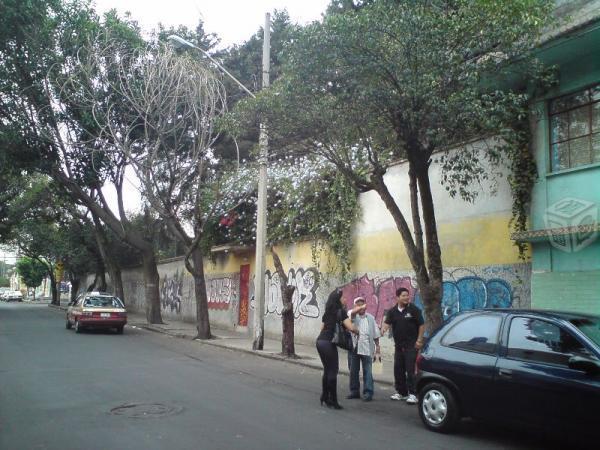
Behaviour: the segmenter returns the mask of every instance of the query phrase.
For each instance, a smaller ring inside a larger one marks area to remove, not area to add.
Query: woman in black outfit
[[[324,369],[322,380],[322,392],[320,400],[322,406],[324,402],[329,408],[342,409],[337,400],[337,376],[339,367],[337,346],[332,341],[336,322],[341,322],[346,329],[355,332],[353,325],[342,302],[342,291],[336,288],[329,296],[325,306],[325,311],[322,318],[323,324],[319,335],[316,342],[316,347],[322,362]]]

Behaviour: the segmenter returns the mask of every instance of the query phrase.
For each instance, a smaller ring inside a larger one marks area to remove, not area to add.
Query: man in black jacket
[[[409,404],[417,404],[417,399],[415,389],[415,364],[417,353],[423,346],[424,322],[420,309],[410,302],[409,290],[401,287],[396,290],[397,306],[387,311],[382,330],[384,336],[391,326],[395,345],[394,368],[395,388],[397,392],[390,397],[393,400],[404,400]]]

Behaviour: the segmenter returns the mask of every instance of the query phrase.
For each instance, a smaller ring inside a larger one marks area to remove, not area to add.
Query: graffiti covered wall
[[[288,283],[295,287],[292,301],[293,305],[294,317],[318,318],[320,314],[319,304],[317,300],[316,292],[319,286],[319,273],[314,267],[304,269],[290,269],[288,273]],[[276,272],[274,274],[267,270],[265,282],[265,307],[266,315],[274,314],[281,317],[283,307],[283,303],[281,295],[281,289],[280,278]]]
[[[445,318],[456,312],[470,309],[493,308],[529,307],[529,265],[520,265],[447,269],[444,273],[442,311]],[[345,296],[350,299],[361,296],[366,299],[367,309],[376,319],[378,323],[382,323],[385,312],[395,305],[396,300],[395,293],[399,287],[408,288],[412,301],[423,310],[421,298],[415,280],[408,275],[370,276],[366,274],[344,285],[343,290]]]
[[[512,196],[506,177],[477,185],[478,197],[473,203],[450,197],[442,183],[445,175],[440,165],[433,161],[430,170],[431,187],[436,209],[437,229],[443,258],[444,272],[442,307],[445,318],[456,311],[486,307],[530,307],[530,265],[522,263],[510,237],[509,223],[512,215]],[[373,190],[360,194],[361,217],[355,226],[351,269],[354,277],[342,280],[333,273],[326,273],[328,255],[315,268],[310,241],[276,248],[284,266],[288,271],[290,283],[296,287],[293,298],[296,337],[299,342],[312,342],[320,329],[325,302],[332,289],[341,285],[349,302],[359,294],[367,299],[368,310],[381,322],[386,311],[394,305],[396,288],[407,287],[416,305],[423,306],[407,254],[395,223],[386,206]],[[252,331],[254,308],[254,249],[231,248],[220,249],[205,264],[206,283],[211,324],[248,333]],[[159,263],[161,303],[163,316],[194,322],[196,313],[193,278],[185,269],[182,257]],[[265,335],[273,337],[281,337],[281,312],[283,307],[279,279],[268,255],[265,285]],[[385,175],[386,183],[402,211],[410,211],[408,165],[401,162],[389,168]],[[143,278],[140,269],[130,269],[123,273],[126,301],[133,310],[144,311],[145,306]],[[495,165],[485,168],[490,173],[505,170]],[[485,151],[487,143],[469,143],[470,148],[481,147]],[[240,286],[240,272],[244,266],[244,290]],[[242,308],[240,301],[241,291],[245,300]]]
[[[171,313],[180,314],[181,312],[181,306],[183,295],[183,272],[176,270],[172,276],[167,276],[161,277],[160,288],[160,296],[161,310]]]
[[[419,292],[412,272],[369,272],[358,275],[346,282],[331,276],[325,277],[314,267],[289,269],[288,276],[291,284],[296,287],[293,298],[297,342],[312,342],[320,330],[322,313],[328,294],[336,287],[342,286],[345,298],[350,302],[359,295],[365,297],[368,310],[381,325],[386,311],[395,305],[395,292],[398,287],[404,287],[408,289],[415,304],[422,308]],[[530,304],[530,266],[526,264],[517,264],[464,268],[445,268],[442,305],[444,317],[461,310],[488,307],[511,307],[528,308]],[[195,303],[193,279],[182,265],[172,262],[159,265],[161,310],[163,317],[193,322],[195,318]],[[239,321],[240,273],[209,274],[206,279],[211,324],[229,329],[236,329],[240,326]],[[282,303],[279,277],[268,270],[266,274],[265,332],[272,337],[280,335]],[[133,311],[141,312],[145,310],[143,277],[140,269],[131,269],[124,271],[123,278],[127,307]],[[254,308],[254,286],[252,276],[249,283],[250,309],[247,323],[241,329],[249,333],[252,327]]]
[[[231,274],[220,277],[207,279],[207,287],[208,305],[209,309],[222,310],[229,309],[231,304],[238,298],[239,280],[239,274]]]

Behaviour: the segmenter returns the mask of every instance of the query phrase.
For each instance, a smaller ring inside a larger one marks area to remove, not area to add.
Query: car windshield
[[[84,301],[83,307],[112,308],[123,308],[123,306],[119,299],[115,297],[87,297]]]
[[[574,318],[569,321],[575,326],[591,340],[597,345],[600,346],[600,318],[590,317],[583,318]]]

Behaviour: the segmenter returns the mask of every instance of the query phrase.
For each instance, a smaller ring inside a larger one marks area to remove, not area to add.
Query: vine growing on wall
[[[504,142],[502,150],[507,157],[508,165],[510,171],[507,178],[512,194],[512,214],[509,226],[515,234],[527,231],[528,227],[529,208],[531,204],[533,187],[538,175],[533,146],[532,124],[530,118],[537,116],[539,112],[532,109],[533,101],[545,94],[558,83],[558,66],[545,66],[536,58],[529,68],[528,90],[520,94],[524,102],[508,113],[508,126],[502,128],[500,135]],[[520,259],[526,261],[529,244],[515,239],[515,244],[518,248]]]
[[[532,198],[532,189],[538,175],[537,168],[531,146],[531,131],[527,113],[523,111],[515,117],[512,127],[503,130],[504,150],[507,156],[510,172],[507,178],[512,193],[512,216],[509,225],[515,233],[527,231],[528,225],[529,208]],[[518,248],[520,258],[526,261],[528,244],[524,242],[516,240],[515,244]]]

